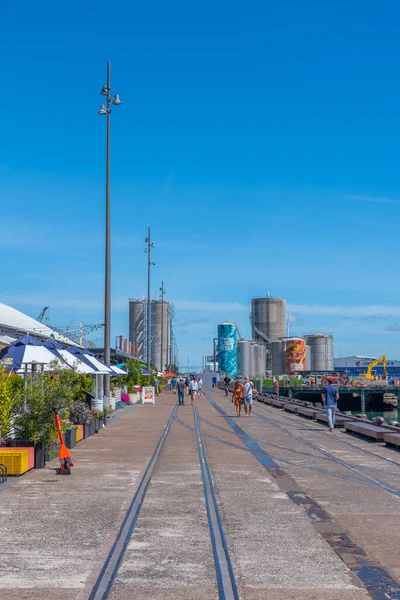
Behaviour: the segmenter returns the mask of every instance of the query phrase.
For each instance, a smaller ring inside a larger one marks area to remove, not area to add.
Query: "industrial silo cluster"
[[[147,320],[150,319],[150,359],[159,371],[164,371],[168,364],[175,362],[176,347],[173,326],[174,307],[171,302],[164,300],[151,300],[150,305],[150,315],[147,314],[148,305],[146,299],[129,299],[129,339],[134,347],[134,355],[146,359],[147,353]]]
[[[251,311],[252,341],[242,339],[235,323],[223,323],[218,326],[218,345],[219,371],[234,376],[262,376],[267,373],[275,376],[301,374],[307,371],[313,371],[326,372],[333,371],[333,336],[322,333],[317,333],[300,337],[290,337],[286,329],[286,303],[284,298],[277,298],[269,297],[252,299]]]

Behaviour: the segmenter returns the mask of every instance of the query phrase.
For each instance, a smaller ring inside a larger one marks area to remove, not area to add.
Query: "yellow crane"
[[[376,359],[369,364],[367,368],[367,372],[361,373],[361,377],[365,377],[366,379],[371,381],[376,379],[376,378],[372,373],[372,369],[381,362],[383,366],[384,376],[386,380],[388,375],[387,368],[387,358],[385,354],[381,357]]]

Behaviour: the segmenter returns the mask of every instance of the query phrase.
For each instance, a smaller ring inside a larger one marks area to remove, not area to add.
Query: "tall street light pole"
[[[161,363],[160,369],[163,373],[164,371],[164,347],[163,349],[164,341],[164,296],[166,292],[164,288],[164,284],[163,280],[160,288],[161,308]]]
[[[107,366],[110,366],[110,342],[111,320],[111,237],[110,184],[110,125],[111,105],[121,105],[118,93],[111,97],[110,62],[107,62],[107,84],[103,86],[100,93],[106,98],[106,104],[101,105],[99,111],[99,115],[107,115],[106,136],[106,222],[105,259],[104,322],[104,361]],[[106,374],[104,382],[104,394],[108,400],[110,393],[110,376]]]
[[[213,338],[213,356],[214,368],[214,372],[216,372],[216,343],[218,340],[218,338]]]
[[[151,300],[150,295],[151,291],[151,266],[156,264],[151,261],[151,251],[155,246],[153,242],[151,242],[150,227],[148,227],[148,235],[145,240],[147,244],[145,251],[148,255],[148,284],[147,307],[147,366],[147,370],[150,371],[151,356],[151,347],[150,349],[151,342],[150,338],[151,326]]]

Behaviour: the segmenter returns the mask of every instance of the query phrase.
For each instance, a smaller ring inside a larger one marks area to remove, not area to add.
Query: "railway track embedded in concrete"
[[[364,550],[355,544],[345,533],[333,536],[320,530],[321,535],[332,548],[355,574],[359,577],[373,600],[400,600],[400,584],[392,578],[386,569],[368,558]],[[280,468],[271,455],[267,454],[257,441],[237,424],[235,419],[226,413],[209,395],[205,393],[207,400],[225,420],[235,434],[244,442],[255,458],[276,480],[279,484],[281,477],[285,482],[284,490],[294,503],[299,505],[304,509],[312,524],[316,522],[334,524],[335,522],[329,514],[303,490],[299,489],[296,482],[292,479],[293,489],[286,489],[291,477]],[[306,441],[286,430],[288,434],[324,454],[330,455],[335,461],[356,472],[355,468],[320,448]],[[360,471],[359,475],[364,476],[372,485],[388,491],[396,496],[400,497],[400,491],[385,485]],[[265,421],[272,421],[262,415]],[[283,431],[285,427],[278,426]],[[270,425],[276,426],[274,422]],[[345,546],[345,553],[342,552]],[[281,460],[278,456],[277,461]]]
[[[196,437],[201,475],[213,554],[219,596],[220,600],[239,600],[236,582],[228,550],[209,464],[199,417],[194,406],[193,409],[195,428],[191,427],[181,421],[176,416],[177,404],[172,412],[148,464],[125,516],[114,543],[105,561],[88,600],[106,600],[109,596],[123,559],[126,550],[133,533],[145,499],[146,494],[153,472],[171,428],[174,419],[192,431]]]

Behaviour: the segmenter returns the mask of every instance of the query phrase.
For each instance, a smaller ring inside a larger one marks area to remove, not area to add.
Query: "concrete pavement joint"
[[[382,567],[373,563],[367,556],[365,550],[361,548],[350,539],[340,525],[334,521],[324,509],[305,492],[297,489],[298,487],[294,480],[286,473],[271,459],[269,466],[261,456],[259,451],[255,452],[251,451],[255,458],[271,475],[277,482],[278,486],[286,493],[293,502],[303,508],[310,521],[318,532],[347,566],[362,582],[373,600],[400,600],[400,584]],[[250,447],[258,447],[262,454],[267,454],[255,442],[249,446],[245,440],[251,441],[252,437],[240,427],[233,420],[208,394],[203,393],[209,402],[223,417],[237,435]],[[325,530],[321,527],[321,523],[329,524],[332,529],[336,527],[344,532],[336,534]],[[281,488],[280,483],[280,478],[284,479],[285,485]],[[289,482],[293,483],[292,489],[287,489]]]

